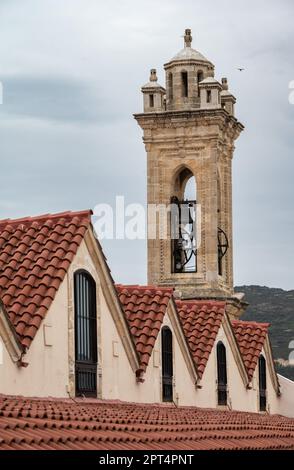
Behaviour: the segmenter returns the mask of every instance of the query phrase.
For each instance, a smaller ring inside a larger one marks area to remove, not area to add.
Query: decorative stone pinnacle
[[[227,78],[222,78],[222,86],[223,90],[228,90],[228,82]]]
[[[153,82],[157,82],[158,78],[157,79],[157,74],[156,69],[151,69],[150,72],[150,81]]]
[[[191,35],[191,29],[185,29],[185,33],[184,38],[185,47],[191,47],[192,39],[193,39]]]

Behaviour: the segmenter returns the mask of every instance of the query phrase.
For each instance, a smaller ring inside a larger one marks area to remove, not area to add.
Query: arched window
[[[168,98],[169,100],[173,100],[173,74],[170,72],[168,75]]]
[[[267,387],[266,366],[266,361],[263,355],[262,354],[259,358],[259,405],[260,411],[266,411],[267,405],[267,396],[266,398],[267,392],[266,394]]]
[[[184,167],[176,175],[173,188],[171,219],[172,264],[172,273],[186,273],[197,272],[197,244],[196,203],[197,205],[196,197],[197,191],[196,184],[196,180],[193,174],[188,168]]]
[[[152,108],[154,107],[154,96],[155,95],[151,94],[149,96],[149,107]]]
[[[173,343],[172,334],[171,330],[167,327],[163,327],[161,333],[161,338],[162,360],[162,398],[164,402],[169,402],[173,401]]]
[[[227,366],[226,353],[226,349],[223,343],[219,342],[217,345],[217,363],[218,385],[218,405],[227,405]]]
[[[184,71],[182,73],[181,71],[182,88],[182,96],[184,97],[188,97],[188,72]]]
[[[86,271],[77,271],[74,276],[74,291],[75,313],[75,371],[76,395],[97,396],[97,328],[96,305],[96,285],[94,279]]]

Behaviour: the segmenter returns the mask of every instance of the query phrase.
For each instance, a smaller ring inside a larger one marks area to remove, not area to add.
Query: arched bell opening
[[[196,221],[197,187],[195,176],[189,168],[184,167],[178,171],[174,180],[173,194],[171,200],[171,224],[172,258],[172,273],[188,273],[197,272],[197,235],[196,230],[197,226]]]

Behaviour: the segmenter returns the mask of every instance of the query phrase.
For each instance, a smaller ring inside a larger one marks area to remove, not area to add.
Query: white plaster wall
[[[264,348],[262,350],[262,354],[266,360],[266,366],[267,388],[267,409],[270,414],[275,414],[279,412],[279,405],[281,398],[277,396],[276,390],[275,390],[273,382],[271,378],[270,369],[269,367],[270,359],[266,354]],[[257,395],[257,410],[259,411],[259,369],[257,364],[254,376],[256,385]]]
[[[43,323],[41,325],[34,339],[28,352],[23,359],[29,364],[26,368],[17,366],[11,359],[4,345],[3,349],[3,359],[0,365],[0,393],[13,395],[36,396],[43,397],[48,396],[63,397],[67,397],[68,373],[68,351],[67,306],[67,279],[65,278],[60,287]],[[51,335],[53,339],[53,346],[45,346],[44,341],[44,325],[51,325]]]
[[[86,245],[85,241],[82,241],[70,269],[70,279],[73,279],[74,272],[80,269],[85,269],[90,273],[96,282],[97,314],[97,331],[98,365],[98,382],[97,387],[100,398],[107,399],[118,399],[126,401],[137,401],[137,397],[140,391],[139,385],[136,381],[135,373],[132,369],[114,320],[106,301],[98,271]],[[70,352],[70,356],[74,359],[74,335],[72,333],[69,346]],[[72,301],[73,303],[73,286],[70,286]]]
[[[164,319],[163,326],[167,326],[171,329],[173,336],[173,344],[174,366],[174,401],[179,405],[185,406],[197,405],[197,393],[194,381],[192,377],[188,368],[179,344],[176,337],[176,333],[173,328],[168,314]],[[155,349],[159,351],[159,357],[161,363],[161,333],[157,340],[156,348]],[[160,368],[160,376],[161,374],[161,366]],[[161,386],[161,380],[160,383]]]
[[[125,353],[121,345],[117,330],[105,303],[102,309],[102,374],[102,396],[106,399],[118,399],[126,401],[132,401],[144,403],[159,403],[162,401],[161,380],[161,333],[159,332],[153,351],[151,355],[146,373],[144,375],[144,383],[137,383],[135,379],[135,374],[131,369]],[[178,405],[196,405],[196,393],[191,376],[183,356],[168,315],[166,315],[162,326],[169,326],[172,332],[173,336],[174,368],[174,401],[178,401]],[[114,357],[113,352],[113,342],[118,343],[119,357]]]
[[[136,381],[135,373],[132,369],[122,343],[118,332],[105,300],[103,293],[101,291],[101,353],[102,385],[102,399],[118,399],[126,401],[136,401],[139,387]]]
[[[217,336],[205,370],[201,381],[202,389],[199,390],[198,396],[197,405],[201,407],[208,407],[217,408],[217,357],[216,350],[218,342],[222,341],[226,348],[227,358],[228,399],[228,403],[233,410],[257,412],[257,405],[256,392],[252,390],[246,390],[245,386],[234,357],[233,353],[222,326],[221,326]]]
[[[276,412],[280,414],[285,416],[294,418],[294,382],[280,375],[277,376],[279,380],[281,388],[281,397],[277,401],[277,408]]]

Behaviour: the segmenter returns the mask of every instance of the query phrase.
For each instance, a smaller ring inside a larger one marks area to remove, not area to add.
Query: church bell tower
[[[150,81],[142,87],[144,112],[134,116],[143,131],[143,139],[147,154],[147,178],[148,206],[153,205],[169,208],[167,220],[167,236],[160,236],[162,229],[158,226],[157,237],[148,237],[148,283],[163,286],[173,286],[178,296],[184,299],[204,297],[217,298],[229,298],[234,296],[233,285],[232,199],[232,161],[234,150],[234,143],[243,129],[242,125],[236,118],[234,112],[235,98],[229,91],[226,77],[220,82],[214,78],[214,65],[199,52],[191,47],[192,42],[191,29],[186,29],[184,37],[184,48],[164,65],[166,86],[159,85],[155,68],[151,70]],[[149,228],[161,223],[158,213],[155,222],[149,218]]]

